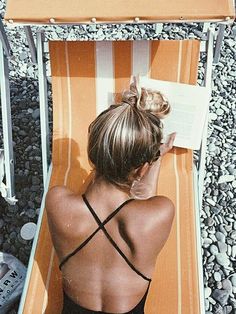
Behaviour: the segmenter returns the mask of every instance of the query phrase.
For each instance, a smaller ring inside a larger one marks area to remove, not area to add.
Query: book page
[[[176,132],[176,138],[173,146],[199,150],[205,121],[208,110],[209,98],[209,92],[207,88],[199,86],[151,79],[140,77],[140,86],[143,87],[159,91],[164,94],[170,103],[171,107],[171,112],[166,118],[162,120],[164,126],[163,133],[164,137],[162,142],[166,141],[167,136],[171,133]]]

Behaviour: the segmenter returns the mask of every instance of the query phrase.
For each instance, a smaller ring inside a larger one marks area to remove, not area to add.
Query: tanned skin
[[[142,298],[149,283],[132,270],[114,248],[101,229],[84,248],[68,260],[62,268],[64,290],[73,301],[90,310],[114,313],[120,313],[130,311]],[[141,273],[150,278],[152,277],[157,257],[168,238],[171,228],[175,212],[174,204],[166,197],[156,195],[158,177],[162,158],[172,148],[175,134],[172,134],[167,143],[161,146],[161,157],[151,165],[147,163],[136,170],[141,184],[149,186],[149,192],[148,199],[136,199],[127,204],[106,226],[108,232],[123,252]],[[81,195],[75,194],[64,186],[55,186],[48,191],[46,198],[46,208],[50,232],[57,255],[60,261],[80,245],[98,226],[85,204]],[[102,221],[123,202],[131,197],[128,191],[121,190],[100,177],[92,181],[85,193],[86,197],[94,210]]]

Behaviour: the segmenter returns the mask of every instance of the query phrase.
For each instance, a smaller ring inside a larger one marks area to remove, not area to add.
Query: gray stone
[[[225,183],[226,182],[230,182],[234,181],[234,177],[235,179],[234,175],[223,175],[219,177],[218,184]]]
[[[206,225],[209,226],[213,226],[214,224],[214,219],[212,217],[208,217],[205,222]]]
[[[216,202],[215,204],[215,201],[209,198],[206,199],[207,203],[208,203],[213,206],[215,206]]]
[[[219,241],[217,243],[219,250],[220,253],[226,253],[227,251],[227,244],[223,242]]]
[[[4,220],[2,219],[0,219],[0,230],[4,225]]]
[[[229,266],[230,262],[230,261],[226,253],[220,253],[216,254],[216,260],[218,264],[224,267],[225,267]]]
[[[204,238],[203,245],[203,247],[208,248],[212,242],[212,239],[208,238]]]
[[[214,143],[210,143],[208,147],[208,149],[210,152],[214,152],[216,149],[216,147]]]
[[[230,234],[231,239],[236,240],[236,231],[232,231]]]
[[[215,281],[220,282],[221,280],[221,274],[219,272],[215,272],[213,276],[214,276]]]
[[[214,112],[210,112],[209,115],[209,119],[214,120],[218,119],[217,118],[217,116]]]
[[[236,77],[236,71],[230,71],[229,74],[230,75],[234,77]]]
[[[231,282],[234,287],[236,287],[236,273],[234,274],[230,277]]]
[[[28,56],[27,52],[25,51],[24,51],[20,53],[19,56],[20,60],[25,60]]]
[[[225,290],[223,290],[215,289],[212,294],[212,297],[223,306],[226,305],[229,297],[229,293]]]
[[[233,245],[232,248],[231,253],[231,255],[234,259],[236,256],[236,245]]]
[[[230,314],[232,311],[232,306],[228,305],[225,307],[225,310],[226,314]]]
[[[32,176],[32,184],[34,185],[38,185],[42,182],[41,181],[38,177],[34,176]]]
[[[218,253],[219,253],[219,251],[216,245],[212,244],[209,249],[212,254],[215,255]]]
[[[222,287],[223,289],[228,291],[230,295],[232,292],[232,284],[230,280],[229,279],[225,279],[223,280],[222,281]]]
[[[222,232],[226,237],[227,235],[227,233],[222,223],[221,223],[219,227],[220,232]]]
[[[4,237],[2,233],[0,233],[0,245],[1,247],[4,241]]]
[[[218,231],[218,233],[217,231],[215,235],[218,241],[225,242],[225,235],[221,232]]]
[[[205,298],[208,298],[211,294],[212,291],[210,287],[205,287],[204,292],[205,290]]]
[[[224,113],[224,111],[220,108],[216,110],[216,114],[219,116],[223,115]]]
[[[37,110],[36,108],[32,114],[33,119],[36,120],[40,117],[40,110],[38,107]]]

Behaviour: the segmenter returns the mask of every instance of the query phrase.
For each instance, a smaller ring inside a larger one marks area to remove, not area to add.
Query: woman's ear
[[[146,173],[150,167],[150,164],[147,162],[146,161],[143,165],[136,169],[136,174],[137,178],[139,178],[140,181],[142,178]]]

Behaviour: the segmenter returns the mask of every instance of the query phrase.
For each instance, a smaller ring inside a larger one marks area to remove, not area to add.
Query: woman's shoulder
[[[158,217],[158,220],[168,220],[168,219],[172,220],[174,216],[175,212],[175,207],[172,201],[168,198],[164,196],[156,196],[143,200],[137,200],[135,206],[138,210],[139,207],[141,215],[145,213],[151,218]]]
[[[72,196],[74,194],[70,189],[65,186],[61,186],[57,185],[58,186],[53,186],[53,187],[49,189],[46,195],[45,201],[45,205],[47,212],[52,212],[50,211],[58,210],[58,207],[63,207],[63,203],[66,201],[66,197]]]
[[[155,237],[156,233],[163,235],[163,241],[167,237],[171,229],[171,228],[175,214],[175,207],[172,201],[168,198],[164,196],[155,196],[145,200],[137,200],[133,202],[133,211],[130,211],[130,217],[129,221],[133,227],[132,229],[137,232],[138,228],[141,232],[143,237],[148,237],[153,235]],[[133,218],[135,213],[135,220]]]
[[[155,214],[159,216],[159,218],[166,219],[170,219],[174,217],[175,211],[175,207],[173,203],[168,197],[160,195],[161,196],[155,196],[148,199],[147,201],[150,212],[151,211]]]
[[[64,226],[66,221],[68,220],[68,214],[73,212],[74,211],[75,203],[75,199],[76,199],[78,203],[78,198],[75,193],[65,186],[54,186],[48,190],[45,200],[45,208],[49,221],[56,225],[60,228],[60,226]]]
[[[142,239],[144,242],[143,249],[145,249],[148,256],[153,256],[154,259],[159,253],[166,242],[169,236],[174,218],[175,214],[175,207],[172,201],[168,198],[164,196],[157,196],[141,201],[137,201],[137,214],[136,219],[132,222],[133,227],[132,230],[133,238],[137,238],[138,234],[138,240]]]

